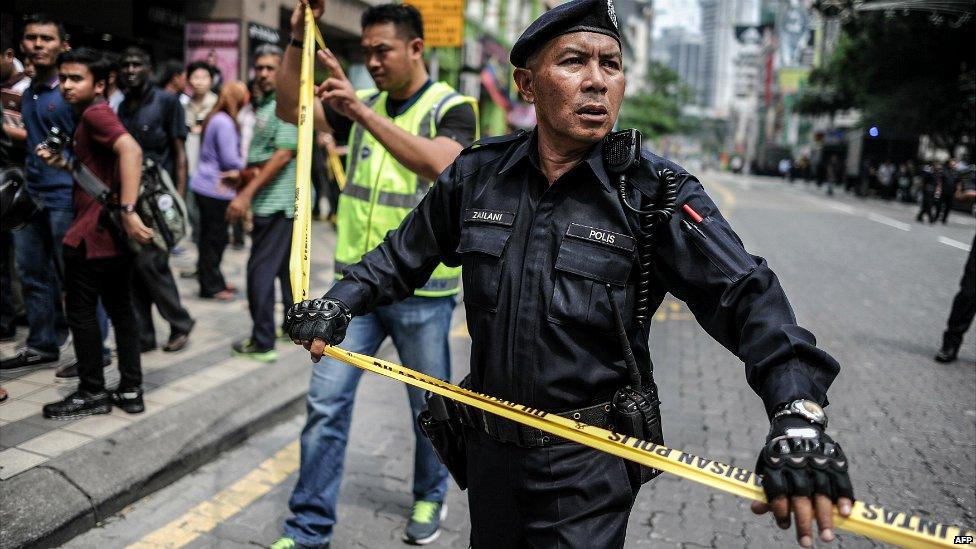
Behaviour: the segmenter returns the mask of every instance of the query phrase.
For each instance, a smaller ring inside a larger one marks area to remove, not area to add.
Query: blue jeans
[[[29,333],[26,343],[27,347],[44,354],[59,354],[59,341],[66,336],[68,328],[62,305],[62,284],[64,269],[62,240],[74,218],[74,212],[70,210],[44,209],[24,227],[14,233],[15,252],[29,327]]]
[[[284,535],[302,544],[316,546],[331,539],[333,526],[336,522],[336,508],[356,388],[363,370],[331,359],[324,359],[313,367],[307,401],[307,420],[301,436],[301,458],[299,478],[288,505],[293,515],[285,521]],[[434,298],[412,296],[404,301],[377,309],[374,313],[352,319],[341,347],[360,354],[374,355],[387,336],[391,337],[403,364],[433,377],[450,380],[450,355],[448,337],[455,300],[454,296]],[[420,431],[415,420],[425,404],[424,391],[408,386],[407,390],[411,409],[416,442],[414,468],[413,496],[416,500],[443,501],[446,492],[448,473],[438,459],[428,439]]]

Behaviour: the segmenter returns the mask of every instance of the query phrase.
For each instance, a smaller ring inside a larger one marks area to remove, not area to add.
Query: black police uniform
[[[437,181],[420,205],[375,249],[350,268],[325,297],[340,300],[357,316],[407,297],[427,280],[438,263],[461,265],[468,328],[472,338],[471,385],[477,391],[557,414],[607,401],[629,379],[605,287],[610,284],[638,362],[649,366],[649,328],[633,320],[639,274],[636,258],[639,230],[637,216],[624,209],[604,168],[600,143],[577,165],[550,186],[540,167],[535,131],[510,136],[487,139],[464,151]],[[750,255],[696,178],[688,178],[677,188],[677,214],[655,234],[651,313],[669,292],[685,302],[708,333],[745,362],[746,379],[771,412],[776,406],[799,398],[826,404],[826,390],[840,368],[836,361],[817,347],[814,335],[799,326],[778,280],[762,258]],[[467,472],[474,547],[558,546],[621,547],[629,513],[640,481],[629,476],[622,459],[571,443],[525,448],[495,441],[483,433],[469,431]],[[684,174],[678,165],[645,151],[631,182],[631,204],[659,196],[659,174],[665,167]],[[686,204],[704,218],[690,229],[679,206]]]

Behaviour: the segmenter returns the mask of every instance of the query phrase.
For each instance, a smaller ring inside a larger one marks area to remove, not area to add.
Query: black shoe
[[[101,391],[95,393],[79,390],[60,401],[44,405],[42,415],[46,418],[63,420],[74,419],[97,414],[107,414],[111,412],[111,401],[107,392]]]
[[[56,353],[41,353],[29,348],[24,348],[11,358],[0,361],[0,373],[5,374],[13,374],[22,372],[41,367],[58,361],[60,355]]]
[[[937,362],[946,363],[954,362],[957,358],[960,346],[960,344],[945,343],[935,356],[934,358]]]
[[[121,389],[110,393],[110,398],[112,403],[124,411],[131,414],[142,413],[145,409],[143,398],[143,392],[141,388],[135,388],[131,389]]]
[[[153,344],[140,344],[140,351],[141,353],[145,353],[153,351],[157,349],[157,346],[155,342],[151,343]]]

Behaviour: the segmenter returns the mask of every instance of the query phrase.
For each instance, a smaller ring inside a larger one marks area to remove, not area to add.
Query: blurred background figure
[[[227,284],[220,270],[220,265],[224,251],[228,243],[228,222],[226,218],[227,206],[236,195],[241,179],[240,171],[244,166],[241,148],[239,112],[248,102],[248,92],[244,83],[237,81],[224,83],[216,104],[203,121],[199,165],[190,182],[190,188],[199,209],[199,228],[197,274],[200,286],[200,297],[222,301],[234,299],[235,289]]]

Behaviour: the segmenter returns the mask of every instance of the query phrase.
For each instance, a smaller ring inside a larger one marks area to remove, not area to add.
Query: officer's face
[[[519,89],[525,99],[534,103],[539,126],[554,136],[582,144],[592,144],[602,139],[614,126],[624,94],[626,80],[623,72],[620,47],[616,40],[603,34],[588,32],[574,32],[551,40],[529,60],[528,69],[517,69],[515,75]]]
[[[394,92],[410,85],[413,64],[423,60],[423,40],[419,38],[411,38],[402,30],[392,23],[376,23],[363,29],[361,44],[364,63],[379,90],[390,92]]]

